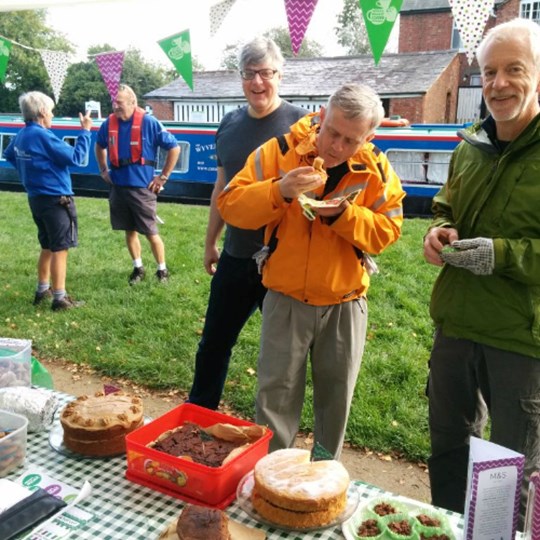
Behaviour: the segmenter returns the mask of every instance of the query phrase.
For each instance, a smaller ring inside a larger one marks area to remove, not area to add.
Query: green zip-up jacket
[[[533,357],[540,358],[540,115],[538,115],[521,134],[501,151],[491,142],[488,133],[495,133],[494,121],[490,118],[459,133],[464,140],[458,145],[451,160],[447,182],[433,200],[434,217],[431,227],[452,227],[457,229],[460,239],[483,237],[494,239],[495,267],[492,276],[478,276],[469,271],[446,264],[436,280],[431,298],[430,315],[446,336],[467,339],[501,349]]]

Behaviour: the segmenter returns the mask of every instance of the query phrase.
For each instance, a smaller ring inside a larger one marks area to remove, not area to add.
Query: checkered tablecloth
[[[38,468],[46,471],[48,475],[79,490],[85,480],[89,480],[94,488],[90,498],[80,503],[80,507],[93,514],[94,518],[83,527],[72,534],[71,538],[81,540],[157,540],[160,534],[174,518],[178,516],[183,505],[183,501],[134,483],[125,478],[126,466],[126,457],[98,459],[68,457],[54,450],[49,444],[48,433],[28,434],[27,458],[24,465],[12,472],[9,478],[14,479],[22,475],[25,470]],[[225,510],[229,517],[241,523],[265,530],[268,540],[284,539],[289,540],[319,539],[328,540],[343,540],[344,536],[340,526],[316,532],[298,533],[287,532],[262,525],[253,519],[235,502]],[[357,489],[360,503],[371,498],[391,494],[371,485],[356,481],[352,489]],[[74,397],[64,394],[55,392],[60,402],[59,410]],[[456,526],[462,520],[459,515],[448,512],[449,516]]]

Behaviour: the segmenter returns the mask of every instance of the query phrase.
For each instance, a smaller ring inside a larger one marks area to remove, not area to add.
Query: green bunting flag
[[[315,443],[311,451],[311,461],[318,461],[331,460],[335,457],[319,443]]]
[[[8,40],[0,37],[0,81],[4,80],[8,62],[12,43]]]
[[[378,64],[391,33],[394,24],[400,11],[403,0],[359,0],[359,5],[362,12],[375,63]]]
[[[189,29],[161,40],[157,42],[174,65],[178,73],[182,76],[189,87],[193,90],[193,74],[190,35]]]

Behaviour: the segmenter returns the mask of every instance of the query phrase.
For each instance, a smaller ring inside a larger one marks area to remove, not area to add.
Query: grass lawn
[[[112,231],[109,224],[108,204],[105,199],[78,198],[79,230],[79,247],[69,252],[67,289],[74,297],[87,301],[83,308],[54,314],[48,305],[36,308],[31,304],[36,284],[36,265],[39,248],[25,193],[2,192],[0,196],[0,286],[2,290],[0,306],[0,336],[32,339],[35,356],[49,359],[62,358],[75,363],[86,363],[108,375],[127,378],[150,387],[189,390],[193,374],[195,352],[204,321],[210,280],[202,265],[208,207],[159,203],[158,214],[164,222],[160,229],[167,251],[167,263],[172,275],[169,284],[161,285],[154,279],[155,265],[146,240],[141,238],[147,278],[139,287],[129,287],[127,280],[132,268],[122,233]],[[381,273],[373,277],[369,295],[369,323],[368,339],[350,416],[347,438],[351,444],[383,452],[396,451],[411,460],[425,460],[430,452],[427,425],[427,401],[424,394],[433,328],[428,312],[429,295],[438,270],[422,260],[422,241],[428,222],[421,219],[406,219],[401,240],[376,259]],[[257,312],[246,326],[234,351],[224,397],[228,405],[244,417],[253,418],[260,317]],[[311,389],[308,385],[302,428],[311,429]]]

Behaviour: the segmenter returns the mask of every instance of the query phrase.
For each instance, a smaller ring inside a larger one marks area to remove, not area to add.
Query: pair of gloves
[[[451,246],[455,251],[444,251],[440,253],[440,257],[444,262],[453,266],[466,269],[477,275],[492,275],[495,263],[494,252],[493,239],[478,237],[478,238],[459,240],[452,242]]]

